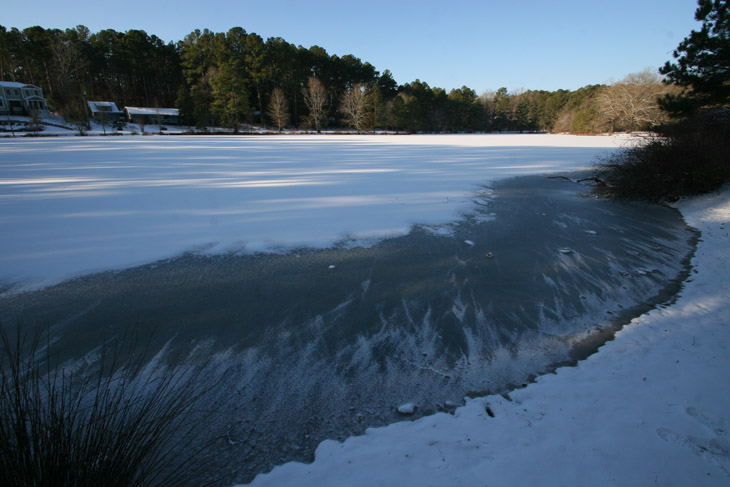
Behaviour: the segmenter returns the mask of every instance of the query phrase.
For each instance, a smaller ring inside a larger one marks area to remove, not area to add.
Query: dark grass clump
[[[638,199],[652,201],[674,201],[681,197],[706,193],[718,189],[730,180],[730,109],[725,107],[703,110],[693,116],[662,128],[656,136],[648,137],[645,143],[633,148],[623,149],[600,161],[596,169],[596,177],[602,182],[594,187],[596,195],[628,199]]]
[[[204,415],[198,408],[210,385],[202,378],[203,368],[171,368],[140,360],[136,353],[102,353],[93,367],[83,362],[79,367],[56,363],[39,331],[27,337],[18,325],[14,338],[0,323],[0,480],[0,486],[99,486],[114,487],[205,484],[199,481],[203,473],[203,446],[190,446]]]

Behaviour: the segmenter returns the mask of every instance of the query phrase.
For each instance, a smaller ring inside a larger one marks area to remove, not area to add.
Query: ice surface
[[[280,250],[304,245],[326,247],[338,241],[379,238],[406,233],[413,224],[438,225],[453,220],[464,207],[464,197],[476,191],[476,185],[492,179],[516,175],[582,169],[603,152],[631,143],[631,139],[616,137],[583,137],[548,135],[423,136],[123,137],[2,138],[0,147],[0,283],[48,284],[87,272],[126,267],[169,257],[191,250],[210,252]]]
[[[730,388],[726,387],[730,363],[730,233],[730,187],[721,192],[680,202],[679,206],[688,223],[703,232],[692,263],[694,270],[674,304],[660,307],[636,319],[596,353],[576,366],[563,368],[505,396],[498,395],[470,400],[453,415],[444,413],[372,430],[341,443],[329,441],[319,445],[314,464],[289,463],[257,477],[251,485],[354,486],[391,485],[413,486],[540,485],[549,487],[570,485],[621,486],[665,485],[726,486],[730,481],[730,458],[727,426],[730,422]]]

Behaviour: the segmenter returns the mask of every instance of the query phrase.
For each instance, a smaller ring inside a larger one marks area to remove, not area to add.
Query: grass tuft
[[[29,336],[18,326],[12,335],[0,324],[0,486],[101,486],[112,487],[188,485],[197,482],[203,470],[201,462],[204,447],[189,448],[190,441],[198,432],[196,426],[207,413],[200,411],[199,404],[212,386],[202,378],[204,367],[173,368],[142,360],[138,353],[123,354],[118,347],[109,353],[102,351],[100,359],[93,365],[71,368],[60,364],[51,354],[47,336],[38,330]]]

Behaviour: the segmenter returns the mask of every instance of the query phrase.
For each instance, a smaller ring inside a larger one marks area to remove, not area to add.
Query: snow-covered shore
[[[257,477],[251,486],[307,485],[318,486],[504,486],[527,485],[557,486],[574,485],[609,486],[726,486],[730,481],[730,296],[730,187],[721,192],[685,200],[678,205],[688,224],[702,232],[692,264],[692,271],[675,302],[637,318],[599,351],[575,367],[565,367],[505,396],[497,395],[470,400],[453,415],[443,413],[370,431],[341,443],[326,440],[318,447],[314,464],[289,463]]]

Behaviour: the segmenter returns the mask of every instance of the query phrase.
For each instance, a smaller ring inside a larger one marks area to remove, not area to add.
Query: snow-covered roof
[[[179,110],[174,108],[164,108],[142,107],[127,107],[125,108],[129,115],[150,115],[157,116],[155,115],[172,116],[179,116]]]
[[[121,113],[122,111],[118,109],[118,108],[114,102],[94,101],[89,101],[88,104],[92,112],[102,112],[100,111],[109,112],[114,112]]]
[[[6,87],[9,88],[22,88],[30,86],[35,88],[39,88],[37,86],[30,84],[17,82],[5,81],[0,81],[0,86]]]

